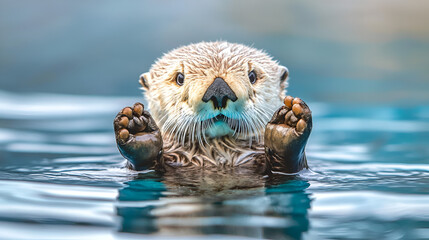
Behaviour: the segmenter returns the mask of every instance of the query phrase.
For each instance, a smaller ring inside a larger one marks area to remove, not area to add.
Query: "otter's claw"
[[[114,127],[117,145],[122,155],[128,160],[131,165],[131,167],[137,170],[143,170],[152,167],[161,156],[163,143],[161,134],[153,119],[147,111],[144,111],[144,105],[140,103],[136,103],[133,107],[125,107],[120,111],[114,120]]]

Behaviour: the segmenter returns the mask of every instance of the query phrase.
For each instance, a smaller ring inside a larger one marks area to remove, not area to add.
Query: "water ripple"
[[[429,218],[428,206],[429,180],[429,152],[426,147],[429,143],[429,127],[426,117],[427,108],[399,109],[392,107],[344,108],[322,104],[310,104],[314,112],[314,129],[307,148],[307,156],[311,170],[303,171],[296,175],[254,176],[216,173],[210,174],[180,172],[162,176],[151,171],[139,172],[126,169],[115,144],[111,121],[118,109],[135,101],[127,98],[85,97],[35,94],[25,97],[1,92],[0,104],[0,230],[9,239],[55,238],[60,233],[74,239],[77,232],[98,238],[130,239],[156,235],[180,237],[180,235],[223,234],[228,239],[239,236],[275,239],[287,236],[291,238],[344,238],[351,234],[359,238],[377,238],[380,232],[389,233],[392,238],[399,236],[423,237]]]

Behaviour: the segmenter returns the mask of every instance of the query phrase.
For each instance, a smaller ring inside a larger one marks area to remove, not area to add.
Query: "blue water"
[[[117,153],[112,128],[112,119],[118,109],[138,99],[131,98],[100,97],[40,94],[18,95],[1,91],[0,103],[0,180],[0,225],[1,239],[75,239],[79,238],[128,239],[141,238],[142,234],[161,238],[222,237],[229,239],[236,237],[266,238],[345,239],[427,239],[429,232],[429,112],[429,107],[402,108],[390,106],[345,106],[312,102],[314,129],[307,148],[310,169],[295,176],[277,176],[272,178],[250,175],[239,175],[232,173],[224,175],[194,173],[190,175],[160,176],[152,172],[136,172],[123,168],[123,158]]]

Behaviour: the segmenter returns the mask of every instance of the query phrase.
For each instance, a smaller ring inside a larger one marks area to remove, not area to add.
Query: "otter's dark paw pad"
[[[144,111],[144,105],[140,103],[136,103],[133,107],[126,107],[121,110],[116,117],[114,121],[114,125],[116,138],[118,144],[124,144],[128,141],[135,135],[139,135],[139,133],[149,133],[159,129],[153,121],[150,115],[147,111]]]
[[[272,171],[285,172],[292,173],[297,172],[306,167],[305,148],[307,141],[311,132],[312,124],[311,112],[308,106],[299,98],[295,98],[288,96],[284,100],[284,104],[273,116],[273,117],[266,127],[264,136],[266,156],[268,157]]]
[[[114,128],[118,147],[122,155],[131,163],[133,168],[138,170],[147,168],[153,165],[153,161],[159,158],[162,148],[163,143],[161,134],[150,113],[144,110],[144,105],[140,103],[136,103],[133,107],[125,107],[118,113],[114,120]]]
[[[273,116],[271,120],[266,126],[264,138],[266,148],[269,152],[273,152],[283,159],[291,159],[300,158],[303,154],[308,139],[311,132],[312,122],[311,112],[308,106],[299,98],[294,98],[288,95],[284,100],[284,104]],[[289,161],[295,161],[294,159]]]
[[[306,103],[299,98],[294,98],[288,95],[284,100],[284,104],[274,115],[269,124],[273,124],[278,125],[282,128],[288,129],[293,131],[297,137],[307,132],[311,131],[311,112],[309,108]]]

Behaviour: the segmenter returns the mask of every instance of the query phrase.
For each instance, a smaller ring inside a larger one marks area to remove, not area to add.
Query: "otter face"
[[[153,116],[164,134],[182,142],[187,139],[193,142],[224,136],[232,136],[239,139],[250,139],[254,138],[259,141],[260,135],[276,109],[280,107],[284,96],[288,72],[286,68],[279,65],[262,51],[242,45],[223,42],[203,42],[175,49],[165,55],[154,64],[149,72],[141,75],[140,82],[146,92],[146,96]]]

